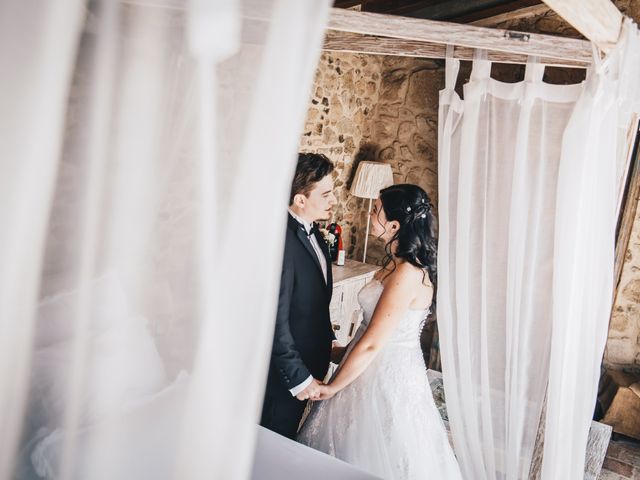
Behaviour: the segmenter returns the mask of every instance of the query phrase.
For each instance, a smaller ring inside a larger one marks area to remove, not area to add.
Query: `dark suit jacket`
[[[267,394],[281,394],[284,390],[290,396],[288,391],[301,383],[311,375],[321,381],[326,374],[329,365],[332,341],[334,337],[329,314],[329,306],[333,287],[332,282],[331,263],[327,246],[319,231],[315,235],[327,261],[327,282],[325,282],[320,263],[303,226],[288,214],[288,221],[275,331],[267,385]]]

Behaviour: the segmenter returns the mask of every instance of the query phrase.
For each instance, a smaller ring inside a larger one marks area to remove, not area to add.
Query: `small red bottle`
[[[341,227],[338,225],[336,225],[336,232],[338,241],[337,250],[337,254],[336,265],[341,266],[345,265],[345,251],[343,246],[342,231]]]

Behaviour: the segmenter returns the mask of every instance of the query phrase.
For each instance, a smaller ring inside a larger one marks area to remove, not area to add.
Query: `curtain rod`
[[[488,58],[507,63],[526,63],[526,56],[538,56],[544,64],[550,65],[577,68],[584,68],[591,63],[592,53],[591,42],[584,40],[533,33],[514,32],[507,30],[373,13],[333,8],[329,20],[325,49],[363,53],[444,58],[444,49],[447,44],[456,46],[457,57],[463,59],[473,58],[468,54],[475,49],[484,49],[490,52]]]
[[[355,53],[435,59],[445,59],[446,45],[442,44],[383,37],[379,37],[346,32],[340,32],[329,30],[326,34],[323,50],[328,51]],[[487,55],[488,60],[498,63],[515,64],[527,64],[528,55],[488,50]],[[591,61],[565,60],[556,58],[538,57],[539,63],[549,66],[572,68],[587,68]],[[462,60],[472,60],[474,55],[474,48],[454,46],[454,58]]]

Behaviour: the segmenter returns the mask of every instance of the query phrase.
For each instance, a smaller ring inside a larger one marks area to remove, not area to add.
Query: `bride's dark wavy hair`
[[[396,220],[399,224],[399,229],[385,245],[385,256],[382,262],[385,268],[393,261],[393,271],[397,267],[391,248],[392,243],[397,242],[395,257],[400,258],[428,273],[431,281],[435,288],[437,280],[437,242],[434,231],[434,217],[432,212],[433,206],[426,192],[417,185],[409,184],[398,184],[380,190],[380,198],[385,215],[388,221]]]

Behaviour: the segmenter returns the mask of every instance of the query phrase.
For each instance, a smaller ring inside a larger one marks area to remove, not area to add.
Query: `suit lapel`
[[[308,237],[304,228],[297,230],[297,236],[313,259],[320,273],[324,278],[321,265],[317,255]]]
[[[318,269],[319,272],[324,282],[324,276],[320,262],[316,253],[311,243],[304,227],[299,223],[289,214],[289,227],[294,229],[296,235],[299,240],[311,256]],[[322,246],[322,243],[319,244]]]
[[[332,289],[332,265],[329,252],[328,247],[322,235],[319,231],[316,231],[315,236],[317,241],[320,246],[325,258],[327,267],[327,272],[326,285],[330,293]]]

